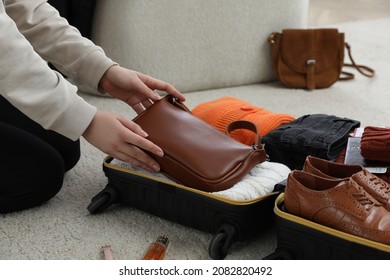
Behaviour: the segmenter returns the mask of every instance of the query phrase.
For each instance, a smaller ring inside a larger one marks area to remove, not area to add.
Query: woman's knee
[[[75,141],[71,141],[67,139],[63,146],[61,152],[62,150],[62,155],[65,167],[65,171],[69,171],[71,169],[77,164],[79,160],[81,155],[80,146],[80,140]]]
[[[58,156],[57,160],[53,161],[50,157],[47,162],[36,161],[36,168],[22,167],[26,169],[23,174],[14,173],[13,176],[9,176],[9,183],[6,185],[0,186],[0,212],[3,213],[18,211],[38,206],[46,202],[55,196],[62,188],[64,176],[64,165],[59,155]]]
[[[35,186],[32,191],[33,201],[38,205],[43,203],[49,200],[55,196],[61,189],[63,185],[65,170],[65,166],[61,156],[54,150],[50,156],[46,155],[47,162],[41,163],[41,168],[40,173],[36,174],[34,179],[30,182]]]
[[[65,172],[65,164],[63,158],[57,150],[37,137],[27,132],[15,127],[0,122],[0,132],[7,136],[1,148],[0,148],[3,158],[0,162],[0,169],[4,171],[0,179],[0,212],[11,212],[25,209],[37,206],[49,200],[59,192],[62,186]]]

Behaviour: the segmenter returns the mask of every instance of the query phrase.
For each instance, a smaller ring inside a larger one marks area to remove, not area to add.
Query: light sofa
[[[188,92],[252,84],[270,81],[275,79],[271,69],[270,50],[267,39],[271,32],[287,28],[305,28],[307,23],[308,0],[205,0],[97,0],[92,35],[92,39],[106,51],[107,55],[123,66],[142,72],[171,83],[182,92]]]

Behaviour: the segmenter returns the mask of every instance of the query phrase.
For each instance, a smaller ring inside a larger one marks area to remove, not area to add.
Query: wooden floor
[[[390,0],[310,0],[309,16],[308,23],[309,27],[330,24],[335,24],[345,22],[360,20],[390,17]]]

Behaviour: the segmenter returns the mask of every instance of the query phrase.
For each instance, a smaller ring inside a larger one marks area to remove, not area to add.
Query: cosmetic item
[[[104,245],[103,247],[102,245],[102,250],[104,255],[104,259],[107,260],[113,260],[113,256],[112,251],[110,245]]]
[[[168,237],[164,235],[160,236],[158,236],[156,240],[152,243],[151,243],[146,252],[143,258],[143,260],[161,260],[165,257],[169,241]]]

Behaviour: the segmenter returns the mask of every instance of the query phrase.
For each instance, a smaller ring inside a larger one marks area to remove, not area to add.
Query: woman
[[[39,205],[53,197],[62,187],[64,173],[75,166],[80,156],[80,147],[79,138],[83,137],[91,144],[106,153],[136,166],[155,171],[160,170],[158,163],[141,150],[145,149],[162,157],[163,153],[160,147],[146,139],[146,133],[137,125],[130,120],[114,113],[99,111],[77,95],[77,87],[71,84],[59,73],[50,69],[47,62],[52,64],[78,86],[84,89],[107,93],[127,103],[138,113],[161,98],[154,90],[166,91],[184,101],[184,96],[171,85],[138,72],[123,68],[104,55],[103,50],[87,39],[82,37],[77,29],[70,26],[46,0],[2,0],[0,4],[0,126],[1,144],[0,149],[2,157],[0,165],[0,212],[4,213],[22,210]]]

